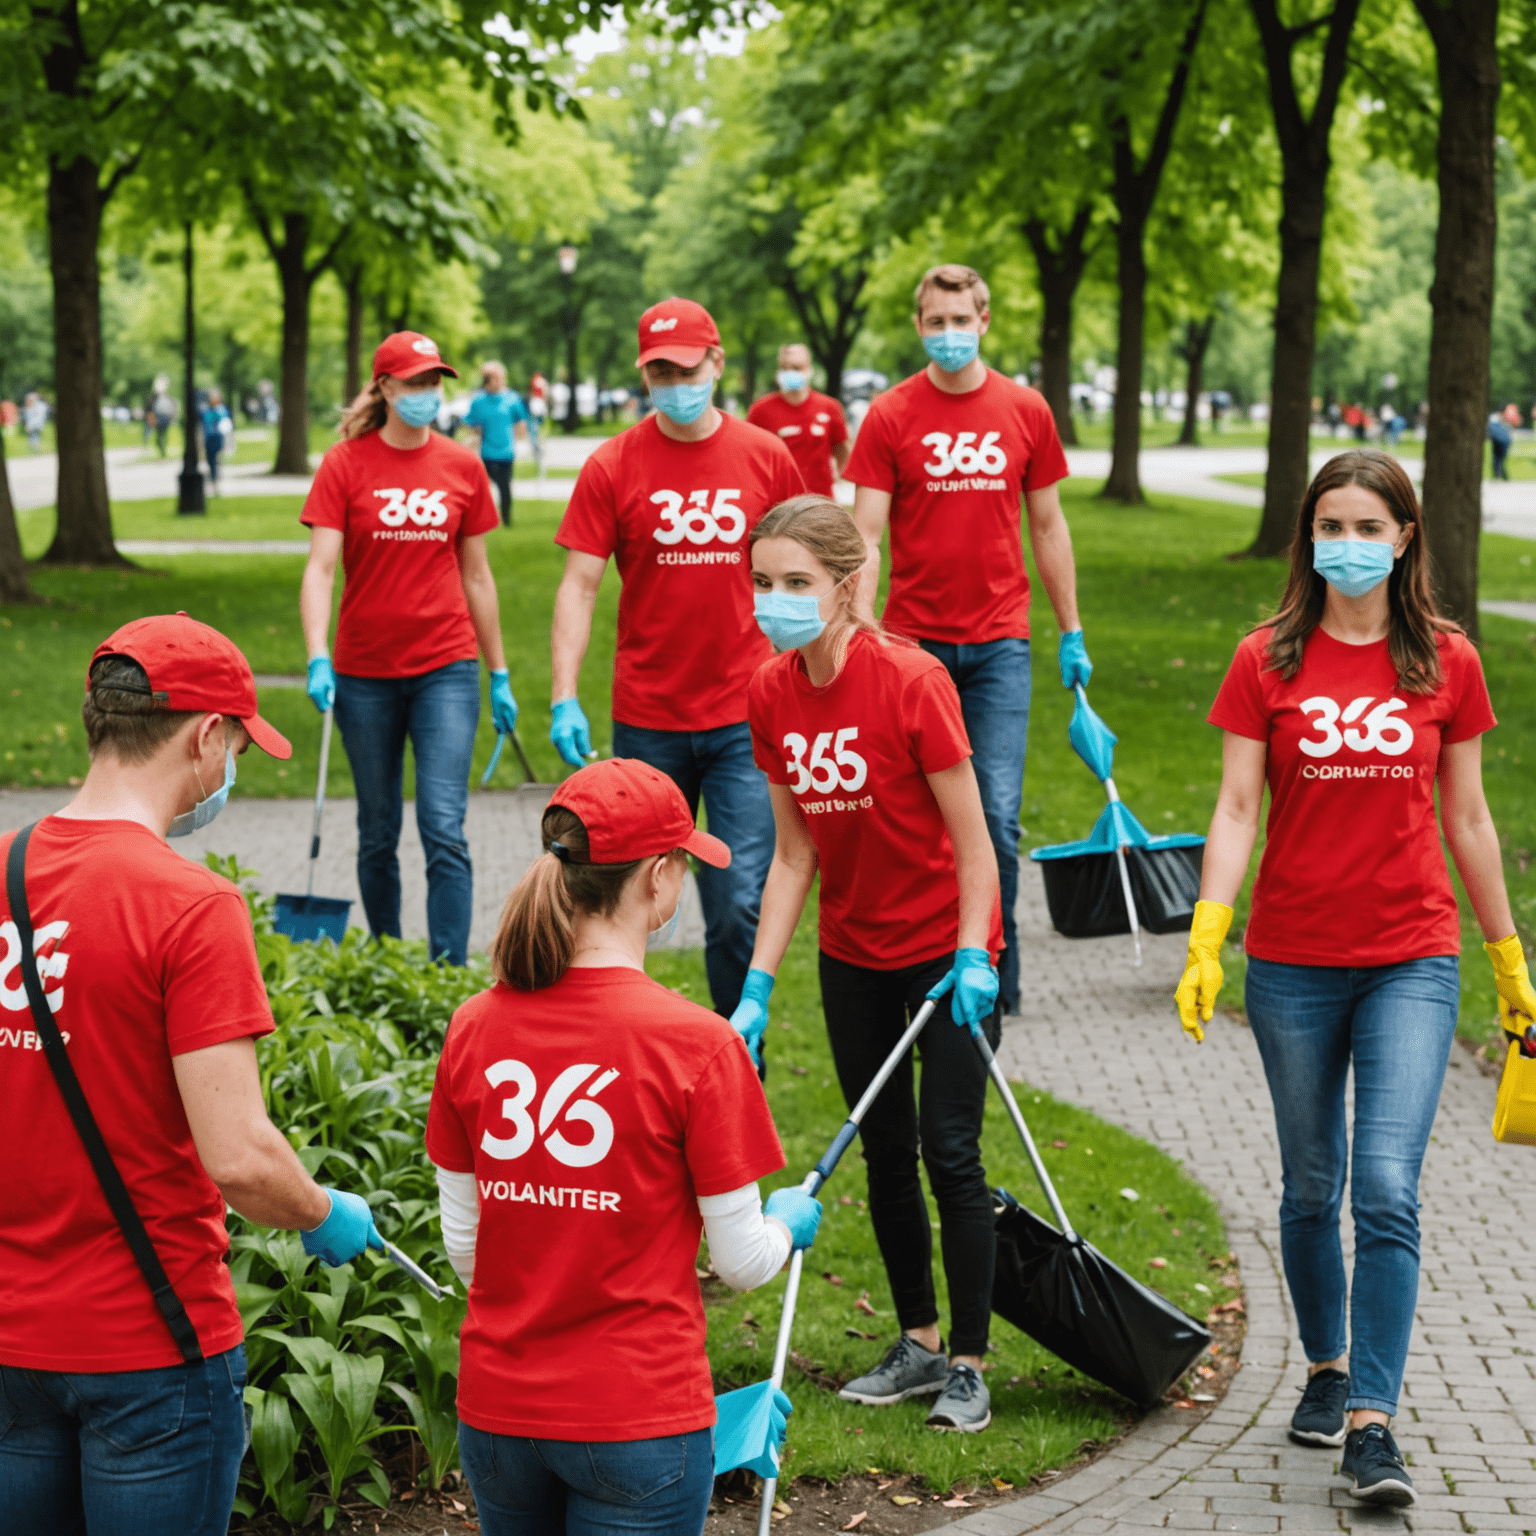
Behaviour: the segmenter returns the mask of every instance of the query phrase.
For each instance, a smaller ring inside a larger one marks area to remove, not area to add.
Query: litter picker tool
[[[990,1046],[978,1029],[971,1035],[1019,1135],[1058,1225],[1054,1228],[1002,1190],[997,1191],[997,1251],[992,1306],[996,1312],[1073,1367],[1143,1406],[1155,1403],[1212,1342],[1205,1326],[1122,1270],[1074,1230],[1045,1167],[1014,1094]]]
[[[491,757],[480,781],[481,790],[487,787],[498,765],[506,741],[510,738],[525,775],[525,782],[532,784],[537,781],[517,734],[513,732],[498,732],[496,744]]]
[[[316,896],[313,889],[321,844],[321,833],[333,723],[333,709],[324,711],[319,770],[310,844],[306,894],[279,893],[276,898],[274,928],[294,940],[314,940],[327,936],[339,947],[344,936],[352,903],[350,899]]]
[[[799,1187],[813,1196],[829,1178],[857,1134],[861,1120],[932,1016],[939,1000],[927,999],[849,1114],[823,1156]],[[767,1424],[767,1404],[781,1388],[788,1358],[805,1251],[797,1250],[791,1256],[770,1380],[743,1391],[761,1395],[764,1400],[761,1419]],[[776,1496],[778,1449],[773,1444],[768,1463],[774,1470],[765,1473],[757,1536],[768,1536]],[[729,1469],[717,1464],[717,1472]],[[742,1398],[742,1393],[724,1395]],[[745,1460],[734,1464],[747,1465]]]
[[[452,1286],[441,1286],[402,1251],[388,1240],[384,1240],[384,1255],[407,1275],[426,1290],[436,1301],[454,1295]]]
[[[1189,930],[1197,898],[1205,838],[1198,834],[1150,835],[1121,799],[1113,777],[1113,758],[1117,737],[1091,707],[1081,683],[1075,689],[1077,701],[1068,732],[1073,748],[1105,787],[1108,803],[1086,840],[1033,849],[1030,858],[1041,865],[1052,925],[1067,938],[1101,937],[1129,932],[1133,939],[1136,965],[1141,965],[1141,927],[1157,935]]]

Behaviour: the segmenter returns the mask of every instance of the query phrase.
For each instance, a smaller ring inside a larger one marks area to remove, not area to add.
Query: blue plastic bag
[[[715,1458],[714,1470],[716,1477],[735,1468],[746,1468],[765,1478],[775,1478],[779,1475],[780,1455],[787,1433],[787,1415],[793,1411],[790,1399],[769,1380],[716,1397]]]
[[[1069,739],[1076,752],[1101,782],[1113,776],[1113,752],[1118,738],[1088,703],[1084,690],[1080,686],[1077,690],[1077,702],[1069,727]]]

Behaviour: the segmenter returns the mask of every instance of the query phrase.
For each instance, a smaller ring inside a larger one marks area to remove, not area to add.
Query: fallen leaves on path
[[[868,1510],[863,1510],[854,1514],[845,1524],[839,1528],[843,1531],[851,1531],[857,1528],[868,1516]]]

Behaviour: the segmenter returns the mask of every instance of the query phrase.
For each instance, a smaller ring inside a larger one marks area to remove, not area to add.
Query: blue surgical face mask
[[[776,376],[776,381],[780,390],[787,393],[796,392],[805,388],[808,382],[806,374],[799,370],[780,370]]]
[[[923,336],[923,345],[929,357],[944,371],[952,373],[959,372],[975,360],[978,354],[980,336],[974,331],[949,329],[944,331]]]
[[[1358,598],[1371,591],[1390,575],[1395,559],[1392,543],[1352,538],[1313,540],[1313,568],[1344,597]]]
[[[682,904],[681,892],[673,913],[659,928],[652,930],[647,934],[647,950],[665,947],[674,939],[680,924]]]
[[[667,385],[652,385],[651,390],[652,400],[658,410],[678,425],[688,425],[698,419],[710,404],[715,388],[715,379],[710,379],[703,382]]]
[[[394,409],[404,423],[413,428],[428,426],[436,420],[442,408],[442,397],[439,388],[401,393],[392,403]]]
[[[225,778],[223,784],[210,795],[206,795],[193,809],[174,817],[167,831],[169,837],[182,837],[199,830],[212,822],[224,807],[236,778],[235,756],[232,750],[227,749]]]

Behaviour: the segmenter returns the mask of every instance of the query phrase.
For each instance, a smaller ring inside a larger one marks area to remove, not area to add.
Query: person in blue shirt
[[[225,448],[233,445],[233,422],[218,390],[210,390],[206,405],[201,414],[204,452],[208,466],[210,485],[214,494],[219,494],[219,479],[220,457]]]
[[[513,440],[514,430],[524,443],[528,441],[529,413],[520,395],[508,388],[505,368],[499,361],[483,364],[481,372],[482,387],[473,398],[465,423],[480,433],[480,453],[489,477],[499,492],[501,524],[508,528],[512,523],[512,483],[515,452]]]

